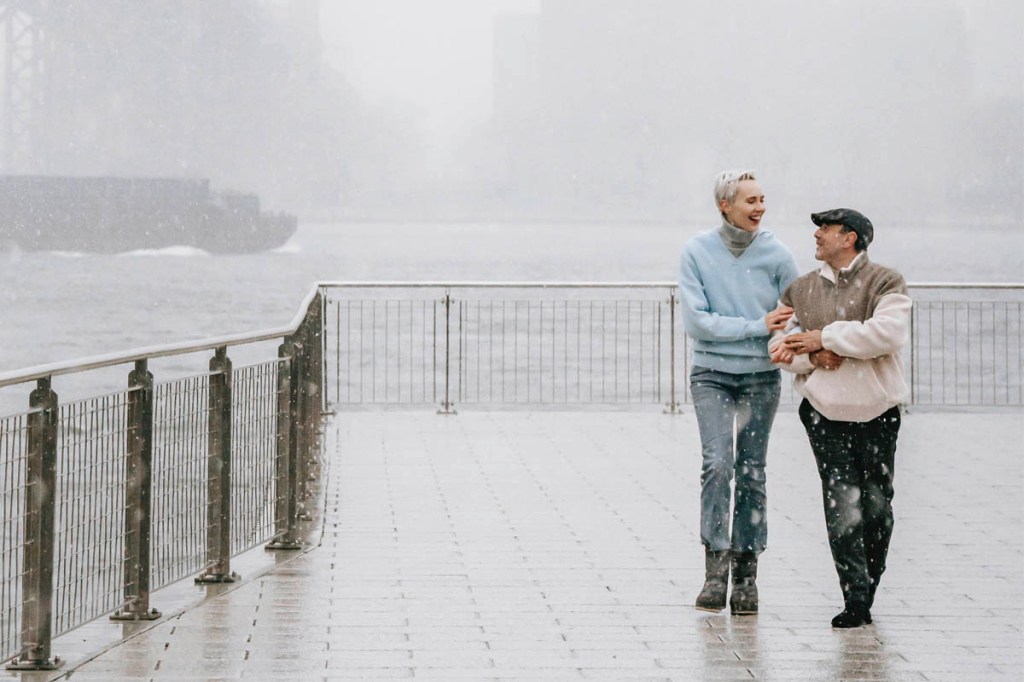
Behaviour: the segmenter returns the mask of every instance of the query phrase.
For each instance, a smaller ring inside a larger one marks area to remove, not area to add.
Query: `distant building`
[[[935,220],[964,208],[955,197],[964,175],[987,164],[965,141],[965,131],[976,130],[972,116],[971,50],[964,12],[955,0],[873,0],[813,2],[803,0],[708,2],[695,0],[587,1],[542,0],[539,13],[533,18],[501,19],[496,30],[495,129],[506,138],[508,185],[538,188],[565,213],[612,218],[704,219],[709,215],[708,179],[723,166],[751,166],[761,171],[772,194],[774,217],[802,218],[813,207],[849,202],[900,219],[918,219],[924,210]]]

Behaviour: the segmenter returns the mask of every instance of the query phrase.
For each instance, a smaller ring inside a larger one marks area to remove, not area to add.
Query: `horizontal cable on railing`
[[[669,281],[653,281],[641,282],[623,281],[619,282],[597,281],[552,281],[548,282],[528,281],[447,281],[425,282],[397,281],[320,281],[316,286],[323,288],[541,288],[676,288],[679,282]],[[947,289],[997,289],[1024,290],[1024,282],[908,282],[907,287],[914,289],[942,288]]]
[[[591,282],[581,281],[577,282],[499,281],[462,281],[440,282],[362,281],[325,281],[317,283],[320,288],[405,288],[409,289],[424,288],[479,288],[484,289],[495,288],[518,289],[575,288],[635,288],[650,289],[673,288],[679,285],[674,282]]]

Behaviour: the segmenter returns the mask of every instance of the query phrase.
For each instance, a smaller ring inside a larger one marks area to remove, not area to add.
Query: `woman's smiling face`
[[[766,209],[764,193],[759,183],[751,178],[738,182],[736,194],[731,203],[726,200],[720,202],[719,208],[729,223],[741,229],[752,232],[758,229],[761,220]]]

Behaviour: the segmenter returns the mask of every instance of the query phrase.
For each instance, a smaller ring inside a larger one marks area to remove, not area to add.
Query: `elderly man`
[[[899,404],[907,394],[900,353],[908,334],[911,304],[903,277],[896,271],[869,261],[867,249],[875,234],[871,221],[857,210],[841,208],[810,215],[815,226],[816,258],[824,263],[819,270],[800,277],[787,288],[780,301],[795,310],[784,331],[774,334],[769,346],[772,360],[795,374],[794,387],[804,397],[799,410],[820,474],[828,538],[846,608],[832,619],[833,628],[858,627],[872,622],[870,611],[883,570],[893,529],[892,511],[894,458],[901,419]]]
[[[767,543],[765,466],[769,434],[779,400],[781,377],[768,355],[767,344],[770,332],[783,329],[791,311],[777,306],[779,295],[799,275],[791,252],[761,225],[766,208],[764,193],[753,172],[733,169],[717,175],[713,194],[722,219],[717,229],[702,232],[688,241],[682,252],[679,283],[682,316],[687,334],[694,339],[690,386],[702,444],[700,535],[705,551],[705,582],[694,606],[709,611],[724,610],[731,568],[733,587],[729,602],[732,614],[753,614],[758,611],[757,562]],[[735,496],[730,486],[735,478]]]

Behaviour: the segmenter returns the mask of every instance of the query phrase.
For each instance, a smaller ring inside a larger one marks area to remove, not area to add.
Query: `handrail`
[[[178,355],[266,341],[284,337],[295,333],[304,319],[306,312],[321,286],[317,283],[311,289],[304,299],[299,310],[288,325],[255,332],[228,335],[193,341],[165,344],[41,365],[0,373],[0,387],[19,384],[47,377],[63,375],[130,363],[140,360]]]
[[[316,283],[319,288],[443,288],[447,287],[458,288],[662,288],[679,286],[677,281],[634,282],[627,281],[605,282],[579,281],[561,282],[511,282],[501,281],[419,282],[383,281],[323,281]],[[1024,282],[993,283],[989,282],[907,282],[908,288],[923,289],[941,288],[960,289],[1024,289]]]
[[[571,288],[633,288],[654,289],[675,287],[679,284],[675,282],[631,282],[627,281],[617,282],[559,282],[555,281],[547,282],[482,281],[438,282],[409,282],[387,281],[364,282],[358,281],[322,281],[317,284],[322,288],[492,288],[518,289]]]
[[[980,282],[936,282],[918,283],[908,282],[907,287],[913,289],[1004,289],[1008,290],[1019,289],[1024,289],[1024,282],[1015,283],[1013,282],[1002,283]]]

